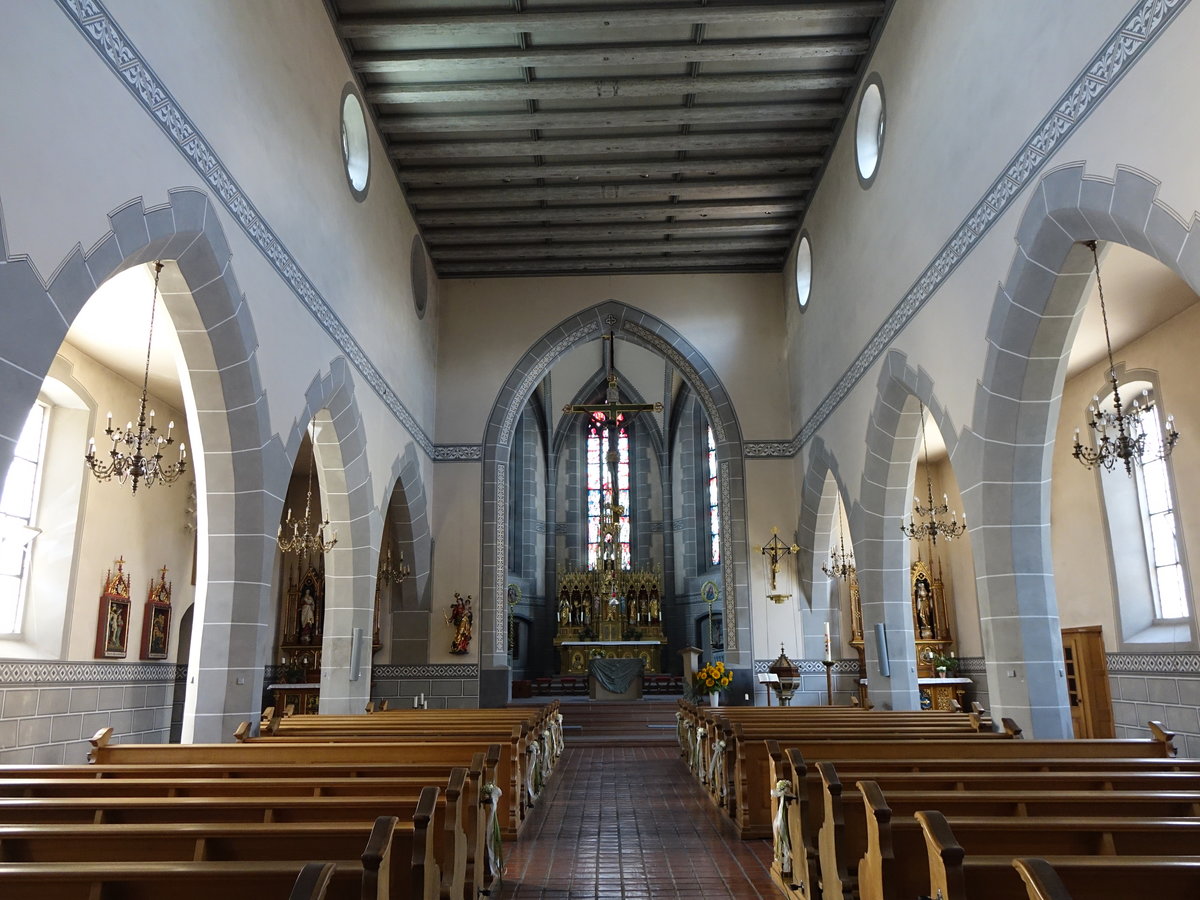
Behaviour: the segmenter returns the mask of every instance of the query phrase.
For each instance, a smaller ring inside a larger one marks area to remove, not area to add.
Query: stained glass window
[[[1141,422],[1146,438],[1145,448],[1138,474],[1138,493],[1142,508],[1150,568],[1154,583],[1156,599],[1156,617],[1164,619],[1185,618],[1188,614],[1188,603],[1183,568],[1179,552],[1179,542],[1172,490],[1163,453],[1162,427],[1156,407],[1152,404],[1141,413]]]
[[[45,436],[48,407],[39,401],[32,408],[16,444],[12,460],[0,496],[0,633],[15,633],[19,630],[21,602],[28,570],[30,544],[38,532],[33,525]]]
[[[713,566],[721,563],[720,550],[720,520],[717,459],[715,439],[712,428],[707,427],[707,477],[709,520],[710,559]]]
[[[602,502],[606,508],[611,499],[611,472],[607,460],[610,444],[610,426],[606,412],[594,412],[588,423],[586,447],[587,479],[587,519],[588,563],[592,567],[599,561],[601,540],[600,526]],[[619,540],[619,564],[623,569],[631,566],[630,536],[630,486],[629,437],[624,415],[619,413],[616,418],[616,434],[618,502],[625,509],[620,519]]]

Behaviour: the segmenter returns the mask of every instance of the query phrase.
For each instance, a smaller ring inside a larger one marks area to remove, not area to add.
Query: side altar
[[[662,673],[662,652],[667,642],[662,625],[661,575],[657,571],[646,569],[626,569],[606,572],[601,569],[560,571],[557,609],[558,623],[554,644],[559,654],[560,674],[587,675],[589,660],[595,658],[642,659],[646,674]]]

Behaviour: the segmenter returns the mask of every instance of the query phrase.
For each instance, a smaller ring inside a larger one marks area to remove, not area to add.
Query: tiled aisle
[[[520,900],[539,898],[606,900],[618,898],[678,898],[714,900],[780,897],[768,874],[772,848],[767,840],[738,841],[694,783],[675,747],[570,747],[569,743],[552,780],[519,841],[507,845],[506,873],[501,898]]]

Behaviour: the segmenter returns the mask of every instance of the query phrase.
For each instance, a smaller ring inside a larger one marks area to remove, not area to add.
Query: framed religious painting
[[[145,660],[159,660],[166,659],[168,655],[171,620],[171,600],[172,584],[166,580],[167,569],[165,565],[160,571],[159,580],[150,582],[144,613],[140,659]]]
[[[120,557],[116,562],[116,574],[110,569],[106,574],[99,604],[95,657],[102,659],[124,659],[127,654],[131,602],[130,595],[130,576],[123,571],[124,560]]]

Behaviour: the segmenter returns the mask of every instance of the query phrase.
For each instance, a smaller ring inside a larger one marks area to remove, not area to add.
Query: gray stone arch
[[[371,474],[367,460],[365,426],[356,399],[352,369],[345,357],[334,357],[327,372],[314,377],[305,394],[305,408],[294,422],[286,446],[287,459],[294,465],[308,423],[315,424],[314,457],[320,487],[322,512],[337,533],[338,542],[326,555],[325,617],[322,644],[321,711],[333,713],[359,712],[370,698],[370,669],[374,603],[374,585],[378,564],[378,546],[382,531],[382,518],[374,501]],[[357,653],[354,647],[355,629],[361,629]],[[280,488],[281,495],[286,485],[286,478]]]
[[[573,347],[612,330],[616,336],[654,352],[675,367],[700,398],[714,428],[722,488],[723,565],[727,663],[740,670],[731,695],[750,691],[751,650],[742,435],[732,401],[712,366],[676,329],[657,317],[616,300],[606,301],[568,317],[538,339],[516,364],[498,392],[484,432],[481,603],[481,705],[505,703],[508,693],[505,604],[507,485],[507,469],[513,428],[528,398],[556,360]]]
[[[979,482],[963,491],[964,503],[983,530],[975,560],[982,635],[993,712],[1020,720],[1037,737],[1070,737],[1072,732],[1062,671],[1062,655],[1050,540],[1050,482],[1055,434],[1067,361],[1092,273],[1091,254],[1080,242],[1090,240],[1122,243],[1155,257],[1200,292],[1200,241],[1194,240],[1196,216],[1191,224],[1157,198],[1159,182],[1134,168],[1118,165],[1112,179],[1086,175],[1081,162],[1049,171],[1034,188],[1015,234],[1016,249],[1008,274],[997,290],[988,326],[985,370],[976,390],[974,432],[978,434]]]
[[[854,522],[850,518],[851,508],[848,492],[838,469],[837,460],[818,436],[809,444],[807,465],[801,489],[801,506],[797,529],[799,552],[800,587],[804,600],[801,607],[801,619],[804,637],[803,656],[810,659],[820,659],[824,653],[823,622],[831,621],[835,647],[839,647],[850,637],[850,623],[840,616],[840,582],[827,576],[822,569],[835,527],[839,500],[845,509],[850,526],[846,542],[848,550],[853,551]]]
[[[953,466],[959,444],[958,433],[947,411],[937,398],[931,377],[923,370],[912,367],[903,352],[892,349],[885,355],[878,379],[876,398],[866,430],[866,455],[859,496],[849,515],[857,536],[855,546],[862,611],[870,696],[878,707],[913,710],[919,706],[911,603],[909,599],[909,542],[897,529],[908,511],[920,443],[921,405],[925,407],[942,433]],[[873,634],[878,623],[885,628],[890,676],[882,676],[879,665],[879,648]]]
[[[403,550],[411,573],[392,593],[390,605],[380,612],[390,618],[390,663],[395,664],[424,664],[428,662],[428,648],[431,601],[431,584],[430,571],[432,543],[426,494],[417,446],[412,442],[407,442],[403,453],[393,461],[390,477],[393,487],[386,501],[386,516],[392,521],[391,546],[394,559]]]
[[[0,477],[8,471],[14,439],[73,320],[100,284],[126,268],[162,259],[175,263],[165,271],[159,288],[182,347],[195,400],[203,464],[196,467],[207,532],[199,553],[196,603],[198,624],[189,662],[191,675],[182,731],[185,740],[225,741],[239,722],[255,714],[261,702],[261,674],[268,657],[264,630],[271,607],[269,585],[274,549],[260,524],[273,501],[265,489],[264,452],[270,441],[268,407],[258,374],[257,339],[249,307],[238,285],[218,211],[204,192],[190,187],[169,190],[167,203],[147,209],[139,196],[109,213],[109,229],[87,250],[76,244],[47,280],[41,277],[26,255],[11,256],[0,230],[0,295],[3,311],[0,323]]]

